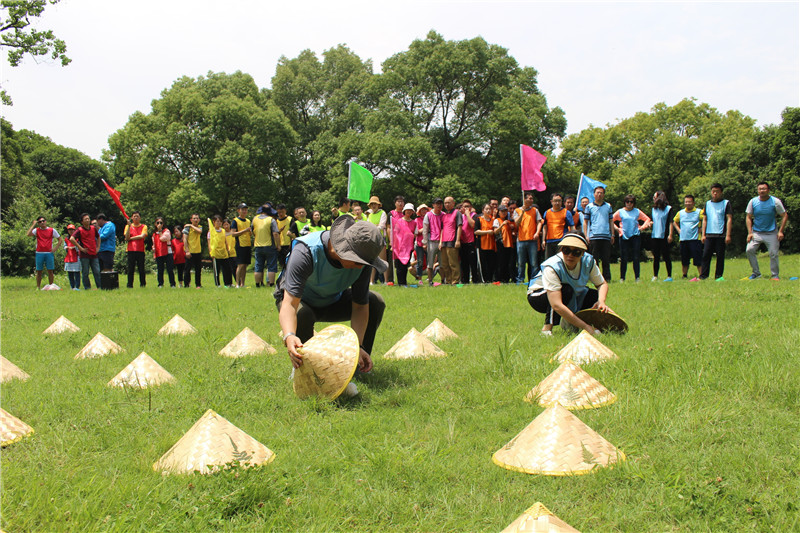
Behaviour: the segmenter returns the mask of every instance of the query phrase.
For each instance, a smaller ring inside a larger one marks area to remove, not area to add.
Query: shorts
[[[682,265],[688,267],[691,260],[694,264],[694,266],[698,267],[702,265],[703,245],[700,240],[688,240],[680,242],[680,252]]]
[[[278,268],[277,255],[277,251],[275,247],[271,246],[266,246],[262,247],[255,247],[254,249],[255,263],[254,272],[264,272],[264,265],[266,264],[268,273],[269,272],[277,273]]]
[[[36,252],[35,257],[36,271],[42,271],[43,269],[50,270],[54,270],[54,254],[51,252]]]
[[[97,255],[102,270],[113,270],[114,268],[115,251],[99,251]]]
[[[235,248],[236,254],[236,265],[248,265],[251,263],[252,247],[249,246],[245,247],[241,247],[237,245]]]

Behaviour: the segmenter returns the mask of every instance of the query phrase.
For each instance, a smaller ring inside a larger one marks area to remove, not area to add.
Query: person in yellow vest
[[[183,227],[183,236],[186,264],[184,272],[184,287],[188,288],[191,281],[191,270],[195,269],[195,288],[201,288],[202,250],[201,243],[202,227],[200,224],[200,218],[198,214],[191,214],[190,223]]]
[[[295,208],[294,213],[294,220],[290,226],[289,232],[292,239],[293,240],[309,232],[308,227],[311,221],[307,219],[307,213],[304,207],[300,206]]]
[[[226,235],[226,239],[229,255],[227,262],[227,265],[232,277],[232,283],[231,287],[238,288],[237,279],[237,269],[236,246],[236,239],[232,234],[232,229],[230,220],[226,218],[223,221],[223,228]]]
[[[215,284],[218,288],[220,285],[219,276],[222,272],[224,281],[226,287],[230,286],[232,282],[230,271],[227,264],[227,260],[229,257],[226,234],[223,228],[223,218],[219,215],[214,215],[213,220],[208,218],[209,230],[207,236],[209,251],[212,261]]]
[[[340,199],[338,208],[332,208],[332,222],[336,220],[340,216],[350,213],[351,203],[350,199],[344,197]]]
[[[367,216],[363,213],[363,208],[360,202],[352,202],[352,210],[351,215],[355,220],[360,221],[367,221]]]
[[[279,231],[277,223],[274,218],[275,212],[270,204],[267,203],[257,209],[257,214],[252,221],[252,228],[254,240],[254,245],[253,249],[255,261],[254,270],[254,276],[256,287],[263,287],[263,272],[266,263],[268,274],[268,286],[274,286],[277,270],[277,253],[281,248]]]
[[[237,210],[238,214],[233,220],[231,224],[231,235],[235,241],[236,281],[236,287],[245,287],[246,270],[251,261],[252,251],[252,228],[251,221],[247,218],[248,208],[246,203],[240,203]]]
[[[368,204],[369,208],[367,212],[367,221],[368,221],[377,226],[385,241],[387,238],[387,226],[388,216],[386,212],[382,209],[382,205],[378,196],[372,196],[369,200]],[[386,247],[385,245],[379,256],[381,259],[386,260],[387,256]],[[371,284],[375,283],[377,272],[374,268],[371,274]]]
[[[310,223],[305,228],[308,233],[323,231],[330,229],[322,223],[321,212],[315,209],[312,213]]]
[[[291,249],[292,238],[289,234],[290,226],[294,219],[286,214],[286,207],[283,203],[276,206],[277,214],[277,218],[276,220],[280,236],[280,248],[278,248],[278,260],[282,269],[285,268],[286,257]]]

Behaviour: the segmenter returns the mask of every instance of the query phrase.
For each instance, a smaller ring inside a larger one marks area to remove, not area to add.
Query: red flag
[[[126,219],[129,218],[125,211],[125,210],[120,200],[121,193],[113,188],[103,179],[101,179],[105,187],[112,198]]]
[[[520,147],[521,169],[521,187],[523,191],[530,190],[544,191],[546,187],[541,169],[542,165],[546,162],[547,157],[539,153],[531,147],[521,144]]]

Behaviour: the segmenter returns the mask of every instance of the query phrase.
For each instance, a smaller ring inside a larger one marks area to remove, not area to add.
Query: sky
[[[659,101],[671,105],[691,96],[724,112],[733,108],[755,119],[759,125],[778,124],[783,108],[800,106],[800,2],[679,2],[393,1],[297,1],[278,4],[270,1],[142,0],[127,3],[109,0],[65,0],[47,8],[35,25],[38,30],[51,29],[66,43],[72,63],[64,68],[56,61],[27,59],[16,69],[3,62],[0,79],[15,103],[0,110],[16,129],[29,129],[99,159],[110,135],[124,126],[134,111],[149,112],[151,103],[179,77],[240,70],[251,75],[259,87],[269,87],[280,56],[293,58],[306,48],[318,53],[343,43],[363,59],[371,59],[377,73],[386,57],[407,50],[411,42],[434,30],[450,41],[479,37],[508,49],[521,66],[533,66],[539,73],[539,88],[546,96],[550,107],[559,106],[565,111],[569,133],[576,133],[591,125],[602,126],[650,109]]]

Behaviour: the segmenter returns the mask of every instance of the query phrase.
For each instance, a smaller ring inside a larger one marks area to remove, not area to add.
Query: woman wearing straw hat
[[[379,255],[386,242],[376,226],[368,222],[356,221],[350,216],[337,218],[329,231],[314,232],[295,240],[285,268],[278,279],[274,295],[279,312],[279,320],[283,334],[283,339],[294,368],[303,365],[302,355],[297,351],[313,335],[315,322],[338,322],[350,320],[352,329],[356,332],[361,347],[359,365],[361,372],[369,372],[373,365],[370,354],[386,305],[380,295],[368,290],[372,267],[383,273],[389,265]]]
[[[545,323],[542,329],[542,335],[552,335],[552,327],[561,323],[562,317],[569,325],[585,330],[591,334],[597,334],[597,330],[576,316],[577,312],[583,309],[594,308],[604,312],[612,311],[606,304],[608,286],[594,258],[587,253],[588,243],[584,236],[569,232],[559,243],[559,252],[542,263],[540,272],[530,281],[527,299],[532,308],[538,312],[545,314]],[[595,290],[587,287],[589,280],[596,286]]]

